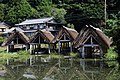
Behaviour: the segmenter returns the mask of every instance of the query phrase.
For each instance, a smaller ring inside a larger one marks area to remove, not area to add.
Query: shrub
[[[0,45],[4,42],[5,38],[1,36],[0,37]]]
[[[104,55],[105,59],[110,60],[114,60],[118,58],[118,52],[117,54],[115,50],[114,52],[114,47],[110,47],[112,48],[109,48],[106,54]]]

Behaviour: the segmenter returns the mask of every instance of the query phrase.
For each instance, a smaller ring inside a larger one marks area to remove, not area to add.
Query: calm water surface
[[[25,60],[17,59],[10,59],[4,60],[4,63],[1,63],[0,66],[0,80],[120,80],[120,78],[119,63],[116,61],[110,61],[94,60],[90,60],[76,59],[72,58],[62,59],[52,59],[49,57],[35,57],[31,56],[30,58]]]

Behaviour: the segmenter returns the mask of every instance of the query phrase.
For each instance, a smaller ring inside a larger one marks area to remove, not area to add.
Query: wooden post
[[[102,60],[103,56],[103,51],[101,46],[100,48],[100,57]]]
[[[69,43],[67,41],[67,49],[69,47]]]
[[[28,45],[26,45],[26,52],[28,49]]]
[[[70,42],[70,52],[72,52],[72,42]]]
[[[18,36],[17,39],[17,44],[19,44],[18,41]]]
[[[32,64],[32,55],[30,58],[30,67]]]
[[[84,46],[82,48],[82,55],[81,53],[83,59],[84,58],[85,58]]]
[[[22,44],[22,48],[23,50],[23,46]]]
[[[7,49],[7,54],[9,52],[10,46],[8,44]]]
[[[48,44],[48,52],[50,55],[50,44]]]
[[[30,54],[32,54],[32,44],[30,44]]]
[[[8,45],[7,48],[8,51],[7,52],[13,51],[14,49],[14,45]]]
[[[61,44],[60,46],[60,41],[58,41],[58,52],[60,55],[60,50]]]

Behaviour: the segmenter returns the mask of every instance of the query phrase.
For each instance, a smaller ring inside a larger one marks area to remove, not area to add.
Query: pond
[[[64,58],[51,58],[48,56],[49,57],[33,56],[29,56],[31,57],[24,59],[26,60],[16,59],[12,59],[2,60],[5,62],[0,64],[0,80],[120,80],[120,78],[119,63],[116,61],[107,61],[92,59],[94,60],[90,59],[91,60],[86,59],[72,58],[73,57],[62,59]]]

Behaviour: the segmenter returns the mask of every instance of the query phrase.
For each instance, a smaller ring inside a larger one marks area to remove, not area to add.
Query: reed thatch
[[[79,33],[79,34],[74,42],[74,47],[76,48],[81,46],[84,45],[87,40],[89,36],[91,36],[97,41],[99,45],[106,46],[104,47],[109,48],[111,44],[112,43],[110,38],[103,33],[99,28],[96,28],[90,25],[91,26],[87,26],[82,29],[81,30]]]
[[[58,41],[65,35],[69,38],[70,41],[74,41],[76,38],[78,34],[78,32],[74,29],[68,28],[63,26],[55,37],[53,41],[54,43]]]
[[[31,37],[29,42],[31,43],[35,43],[35,40],[39,38],[37,37],[40,36],[44,39],[44,41],[48,43],[52,43],[52,41],[54,38],[54,37],[51,32],[48,31],[44,29],[45,30],[39,30]]]
[[[11,37],[9,37],[3,42],[2,46],[5,46],[11,44],[11,43],[15,37],[16,38],[17,36],[24,42],[19,44],[28,44],[29,42],[29,38],[22,32],[15,31],[9,36]]]

